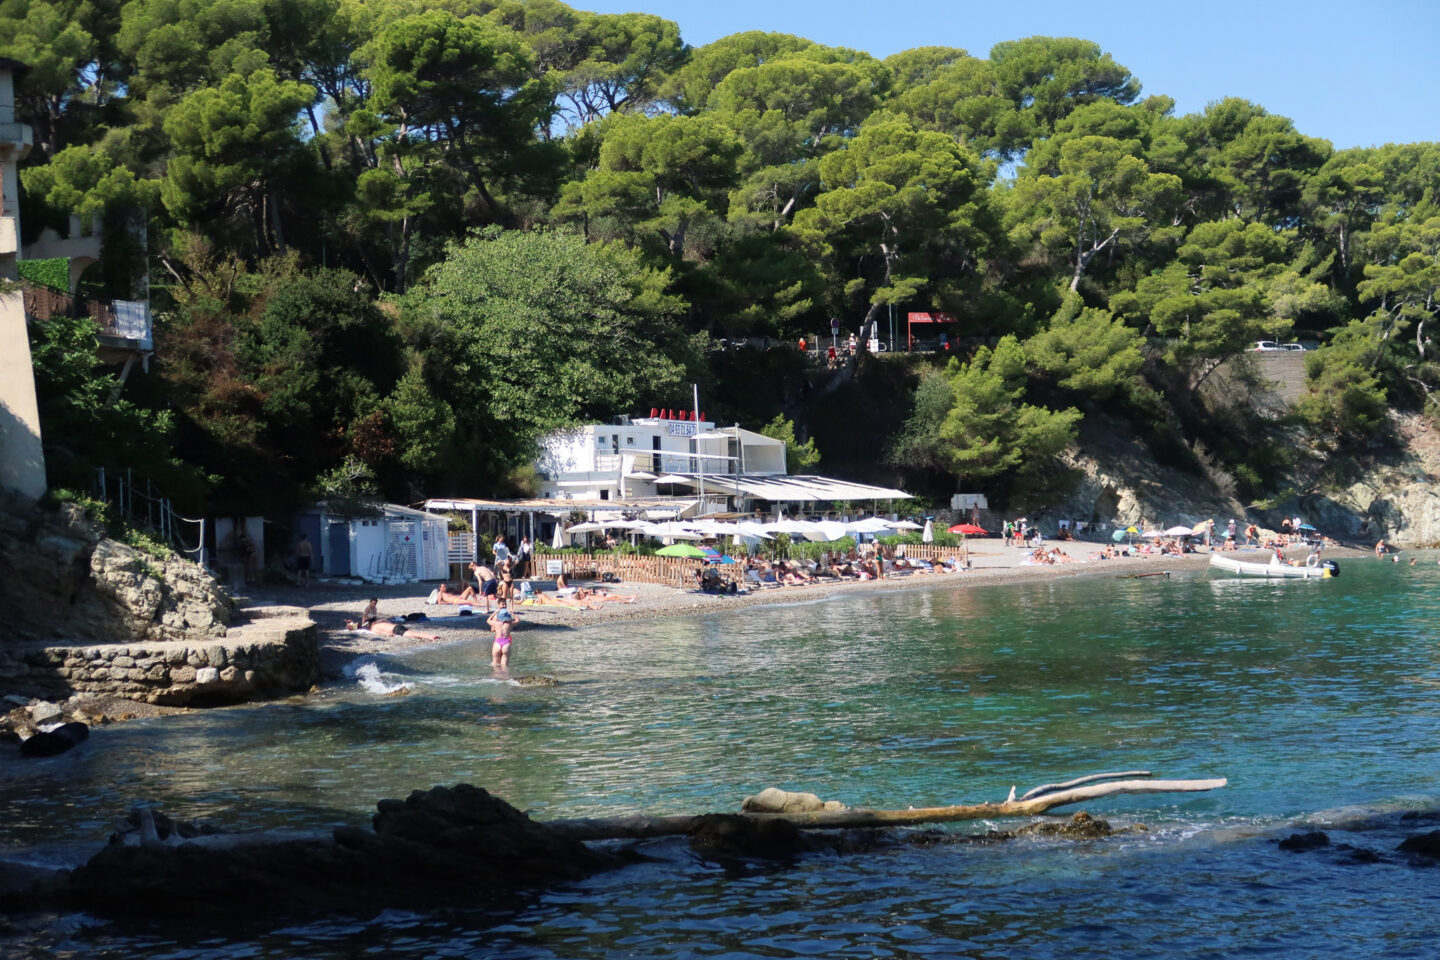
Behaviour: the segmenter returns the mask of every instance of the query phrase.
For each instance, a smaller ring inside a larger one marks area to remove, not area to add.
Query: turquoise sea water
[[[492,680],[485,647],[461,644],[375,661],[384,682],[412,684],[410,696],[381,698],[350,682],[302,702],[223,710],[106,728],[64,757],[0,767],[0,854],[47,862],[79,860],[105,840],[111,820],[141,799],[230,830],[364,822],[377,799],[456,781],[481,785],[539,818],[736,809],[742,797],[772,784],[862,806],[903,807],[1003,799],[1009,790],[1101,771],[1148,769],[1163,777],[1229,777],[1230,786],[1214,793],[1123,796],[1084,805],[1092,814],[1148,830],[1093,842],[1029,838],[996,845],[905,845],[866,854],[808,856],[788,865],[706,863],[677,840],[645,844],[655,861],[537,894],[519,908],[276,921],[238,930],[133,929],[62,916],[0,944],[39,956],[288,957],[985,957],[1432,957],[1440,955],[1440,870],[1392,851],[1401,838],[1440,826],[1440,730],[1440,569],[1431,556],[1414,567],[1350,560],[1336,581],[1272,583],[1188,575],[1171,580],[1103,578],[844,595],[816,603],[742,609],[730,615],[579,630],[526,630],[517,639],[516,672],[554,674],[558,687],[515,687]],[[1276,838],[1313,827],[1380,857],[1371,863],[1337,848],[1294,855],[1276,847]]]

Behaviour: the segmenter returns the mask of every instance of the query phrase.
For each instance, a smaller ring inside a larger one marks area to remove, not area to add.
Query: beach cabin
[[[377,514],[366,516],[344,516],[332,514],[324,503],[295,516],[293,527],[296,539],[303,532],[315,546],[314,573],[319,576],[351,577],[373,582],[408,582],[445,579],[448,573],[447,554],[447,520],[444,516],[395,504],[377,505]]]

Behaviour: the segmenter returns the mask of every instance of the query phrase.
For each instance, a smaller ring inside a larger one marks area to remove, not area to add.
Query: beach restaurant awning
[[[674,474],[661,479],[667,482],[682,483],[697,488],[703,483],[706,492],[717,492],[772,501],[814,501],[911,499],[911,495],[901,490],[839,480],[818,476],[792,475],[724,475]]]
[[[957,318],[945,313],[919,312],[909,312],[907,320],[907,350],[912,350],[914,343],[914,333],[913,328],[915,324],[947,324],[956,322]]]

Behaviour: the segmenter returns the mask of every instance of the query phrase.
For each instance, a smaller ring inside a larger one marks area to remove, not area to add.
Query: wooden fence
[[[941,546],[933,544],[907,544],[903,547],[906,558],[922,559],[935,562],[953,558],[964,560],[969,558],[969,551],[967,546]]]
[[[548,572],[550,563],[559,561],[567,580],[600,580],[608,572],[623,582],[652,583],[678,587],[692,587],[696,582],[695,572],[703,566],[703,561],[695,558],[650,556],[598,552],[577,554],[538,554],[534,557],[531,574],[533,579],[554,579],[556,574]]]

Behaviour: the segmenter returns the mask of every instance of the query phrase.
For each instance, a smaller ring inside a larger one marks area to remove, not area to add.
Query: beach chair
[[[782,585],[778,582],[770,582],[762,580],[757,572],[753,570],[745,570],[745,582],[753,588],[762,589],[777,588]]]

